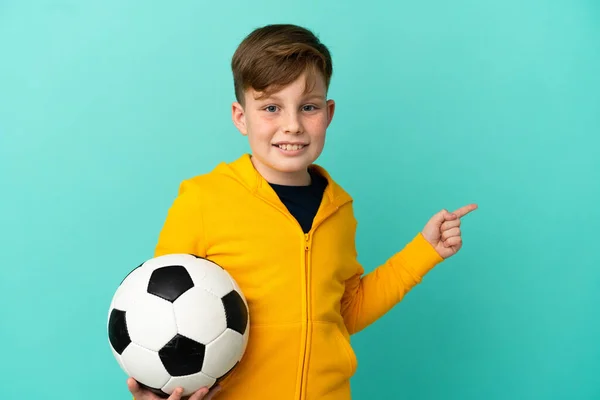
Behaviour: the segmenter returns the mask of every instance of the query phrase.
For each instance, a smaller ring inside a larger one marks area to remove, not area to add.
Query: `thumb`
[[[134,397],[139,397],[141,391],[139,386],[137,382],[134,378],[130,377],[127,380],[127,385],[130,392]]]

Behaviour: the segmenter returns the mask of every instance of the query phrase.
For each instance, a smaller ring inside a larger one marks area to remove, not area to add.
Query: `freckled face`
[[[257,99],[261,94],[252,90],[246,90],[243,108],[238,102],[232,105],[232,118],[239,131],[248,138],[252,154],[252,162],[259,173],[268,181],[275,184],[298,185],[306,185],[311,182],[306,168],[320,156],[324,146],[326,131],[333,117],[335,106],[334,100],[327,100],[325,80],[319,74],[311,91],[305,94],[306,76],[303,74],[295,81],[267,98]]]

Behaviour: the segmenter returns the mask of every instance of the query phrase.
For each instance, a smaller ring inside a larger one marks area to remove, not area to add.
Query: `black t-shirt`
[[[269,183],[282,202],[299,223],[306,234],[310,231],[315,216],[321,203],[324,191],[328,183],[325,178],[312,169],[308,169],[311,177],[311,183],[307,186],[289,186]]]

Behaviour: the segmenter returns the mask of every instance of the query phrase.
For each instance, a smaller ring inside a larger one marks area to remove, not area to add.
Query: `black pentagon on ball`
[[[112,309],[109,319],[108,328],[108,332],[109,340],[114,350],[120,355],[121,355],[126,348],[131,342],[126,323],[126,314],[124,310]]]
[[[148,293],[159,297],[168,301],[173,302],[183,294],[194,286],[193,280],[184,266],[178,265],[160,267],[153,271],[149,280],[147,290]]]
[[[237,291],[233,290],[222,298],[222,302],[225,310],[227,323],[227,327],[243,335],[246,331],[248,319],[248,310],[241,296]]]
[[[158,353],[163,364],[168,373],[172,376],[183,376],[197,373],[202,370],[205,353],[205,348],[204,344],[199,343],[182,335],[178,334],[169,341]]]
[[[138,384],[141,388],[149,391],[161,398],[168,398],[169,396],[169,394],[165,392],[160,389],[154,388],[137,381]]]

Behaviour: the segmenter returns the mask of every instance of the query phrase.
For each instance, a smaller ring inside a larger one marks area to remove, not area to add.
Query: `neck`
[[[311,184],[311,177],[308,171],[308,168],[304,170],[291,173],[277,172],[265,167],[261,163],[257,163],[255,159],[251,156],[251,160],[254,167],[263,178],[271,184],[290,186],[307,186]]]
[[[307,171],[300,176],[289,176],[289,175],[278,177],[270,177],[270,179],[266,179],[269,183],[278,185],[293,186],[309,186],[311,183],[311,178]]]

